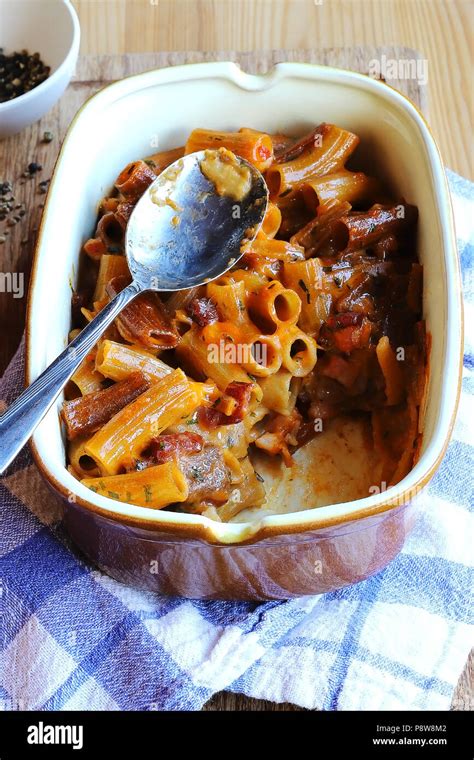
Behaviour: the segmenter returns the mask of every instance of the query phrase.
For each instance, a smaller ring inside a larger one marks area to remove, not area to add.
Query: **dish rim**
[[[463,340],[462,334],[463,318],[459,267],[450,194],[439,150],[423,115],[407,97],[393,88],[366,75],[344,69],[307,63],[278,63],[265,74],[248,74],[232,61],[180,65],[151,70],[128,76],[104,87],[85,101],[71,122],[56,161],[36,241],[27,303],[25,376],[27,385],[33,381],[31,368],[34,342],[31,337],[37,274],[40,266],[40,251],[43,245],[44,228],[57,178],[57,171],[71,135],[85,111],[116,95],[120,98],[134,90],[160,84],[209,78],[229,80],[243,89],[256,91],[269,88],[280,80],[292,77],[343,84],[369,91],[401,109],[419,131],[425,147],[442,231],[441,243],[446,271],[446,298],[448,309],[448,321],[444,351],[445,369],[443,388],[448,386],[448,374],[456,378],[456,393],[438,401],[439,414],[428,446],[414,467],[398,484],[387,491],[356,500],[294,512],[262,517],[251,523],[220,523],[199,515],[169,512],[125,504],[93,493],[80,495],[85,488],[69,474],[64,464],[60,475],[65,474],[78,489],[68,488],[50,468],[33,437],[30,444],[35,462],[47,482],[67,500],[74,496],[74,503],[97,515],[131,527],[173,534],[188,539],[197,539],[209,544],[243,545],[286,534],[304,533],[352,522],[383,513],[406,504],[429,482],[444,456],[454,425],[461,389]]]

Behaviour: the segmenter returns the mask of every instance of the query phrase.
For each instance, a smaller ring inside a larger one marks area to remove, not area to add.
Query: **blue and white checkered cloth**
[[[428,490],[424,510],[400,555],[383,571],[361,583],[329,594],[289,601],[264,603],[201,601],[167,598],[123,586],[82,561],[61,530],[61,514],[25,451],[17,459],[12,471],[0,484],[1,523],[0,534],[0,709],[197,710],[218,690],[227,690],[279,702],[291,702],[311,709],[448,709],[472,642],[470,599],[474,537],[469,505],[472,498],[473,446],[468,427],[474,418],[474,351],[472,327],[474,323],[474,214],[472,185],[450,172],[465,290],[467,335],[461,407],[454,435],[443,463]],[[0,398],[7,403],[20,392],[23,362],[21,347],[0,384]]]

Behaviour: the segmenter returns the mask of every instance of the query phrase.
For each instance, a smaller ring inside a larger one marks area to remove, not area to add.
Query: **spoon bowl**
[[[267,209],[268,193],[264,179],[258,170],[244,159],[236,158],[237,165],[247,168],[250,173],[250,189],[239,202],[231,195],[217,193],[213,182],[204,175],[200,165],[207,155],[216,151],[200,151],[183,157],[172,164],[155,179],[138,202],[130,218],[126,231],[125,244],[128,263],[133,279],[139,283],[142,289],[169,291],[191,288],[220,276],[241,258],[243,244],[254,239]]]

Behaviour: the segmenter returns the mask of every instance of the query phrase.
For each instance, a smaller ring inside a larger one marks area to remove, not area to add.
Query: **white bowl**
[[[51,68],[51,73],[45,81],[33,89],[14,99],[0,104],[0,139],[14,134],[41,118],[59,99],[70,81],[78,57],[80,38],[80,28],[77,15],[69,0],[0,0],[0,45],[6,54],[25,49],[31,54],[39,52],[43,62]]]
[[[37,246],[28,311],[27,380],[31,383],[65,347],[70,323],[70,282],[76,282],[80,249],[95,227],[97,204],[126,163],[139,157],[184,143],[192,128],[231,129],[247,126],[266,131],[301,134],[323,119],[358,133],[367,167],[384,176],[409,203],[417,204],[420,212],[418,250],[424,269],[424,317],[432,340],[430,381],[425,413],[423,444],[420,457],[412,471],[388,492],[317,508],[302,497],[295,484],[295,510],[289,514],[263,515],[253,522],[223,524],[201,516],[146,509],[105,498],[82,486],[66,469],[65,449],[56,403],[36,431],[32,442],[36,460],[48,480],[69,503],[70,512],[78,511],[110,526],[125,525],[129,538],[135,530],[156,531],[182,539],[234,546],[297,534],[301,538],[312,532],[359,524],[380,518],[386,520],[429,480],[443,456],[453,424],[460,386],[462,315],[459,274],[449,193],[439,152],[423,118],[410,101],[382,83],[356,73],[308,64],[282,63],[264,76],[247,75],[232,63],[210,63],[167,68],[130,77],[104,88],[84,105],[74,119],[65,140],[52,179]],[[365,545],[365,561],[384,544],[380,536]],[[393,549],[372,565],[378,567],[400,549],[403,540],[392,540]],[[98,557],[91,548],[88,555]]]

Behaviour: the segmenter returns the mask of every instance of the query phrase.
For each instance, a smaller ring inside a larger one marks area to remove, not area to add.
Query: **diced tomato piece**
[[[257,155],[259,160],[261,161],[265,161],[269,159],[271,155],[271,150],[267,147],[264,145],[260,145],[257,149]]]
[[[204,327],[210,324],[217,322],[219,319],[219,315],[216,306],[212,300],[208,298],[198,298],[196,297],[190,301],[187,307],[187,311],[191,317],[200,327]]]
[[[197,433],[187,433],[165,434],[157,437],[150,443],[150,450],[152,458],[159,464],[163,463],[180,454],[188,454],[200,452],[202,450],[204,442],[202,437]]]
[[[237,401],[237,405],[232,414],[228,415],[214,408],[202,407],[198,410],[198,420],[204,427],[213,428],[223,425],[234,424],[242,421],[247,413],[252,391],[253,384],[236,381],[229,383],[224,393]]]
[[[351,325],[334,331],[333,336],[335,346],[341,351],[345,353],[349,353],[354,350],[367,347],[370,339],[372,328],[370,322],[364,319],[360,325]]]

